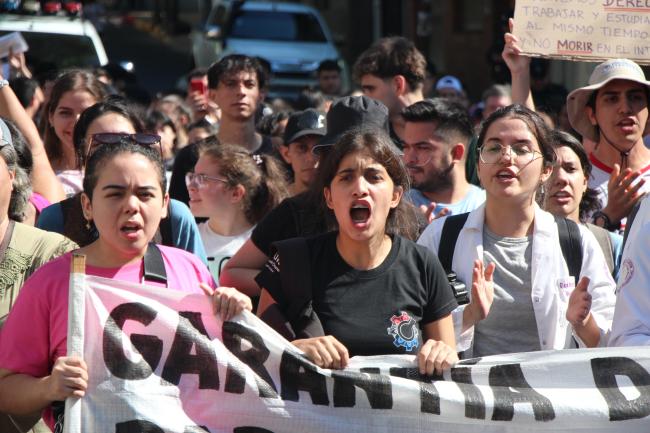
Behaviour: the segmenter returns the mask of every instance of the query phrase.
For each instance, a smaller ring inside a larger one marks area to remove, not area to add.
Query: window
[[[90,37],[79,35],[60,34],[32,32],[21,32],[29,47],[29,49],[25,54],[27,62],[31,65],[33,70],[37,70],[41,65],[45,67],[54,65],[58,69],[62,69],[74,67],[91,67],[100,66],[100,62],[93,42]],[[3,30],[0,35],[7,34]]]
[[[231,29],[230,36],[234,38],[253,39],[260,39],[280,41],[323,42],[327,41],[318,20],[314,15],[306,13],[301,13],[257,11],[241,11],[238,15],[234,17]]]

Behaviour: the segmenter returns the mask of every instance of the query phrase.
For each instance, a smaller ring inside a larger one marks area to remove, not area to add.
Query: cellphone
[[[199,92],[202,94],[207,94],[207,87],[203,79],[201,78],[192,78],[190,81],[190,88],[191,92]]]

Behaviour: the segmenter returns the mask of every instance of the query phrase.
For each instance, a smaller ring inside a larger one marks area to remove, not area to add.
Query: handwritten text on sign
[[[643,64],[650,64],[650,0],[516,0],[514,33],[520,40],[522,50],[525,54],[597,61],[612,58],[628,58]]]

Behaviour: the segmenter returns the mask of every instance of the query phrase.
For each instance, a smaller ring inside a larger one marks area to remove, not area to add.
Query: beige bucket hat
[[[643,71],[638,64],[628,59],[610,59],[600,64],[595,68],[590,77],[588,86],[576,89],[569,94],[567,98],[567,112],[570,123],[574,129],[584,137],[596,142],[600,139],[597,127],[593,125],[589,119],[585,108],[591,95],[595,90],[599,89],[611,81],[617,79],[633,81],[645,85],[650,89],[650,81],[647,81]]]

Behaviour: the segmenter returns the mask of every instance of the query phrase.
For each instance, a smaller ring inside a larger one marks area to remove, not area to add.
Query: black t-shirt
[[[345,345],[351,356],[368,355],[416,353],[422,343],[422,326],[444,317],[456,308],[457,304],[443,269],[435,255],[427,249],[399,236],[394,236],[391,249],[387,257],[379,267],[366,271],[357,270],[348,265],[340,255],[336,247],[337,232],[332,232],[307,239],[312,285],[313,307],[319,318],[327,335],[332,335]],[[280,275],[281,265],[276,254],[256,278],[259,285],[265,288],[282,309],[287,304],[283,294]]]
[[[278,241],[299,237],[307,237],[324,233],[327,229],[325,217],[316,205],[312,204],[307,193],[302,193],[284,200],[280,204],[268,213],[255,227],[251,235],[251,239],[255,246],[269,258],[272,254],[271,244]]]

